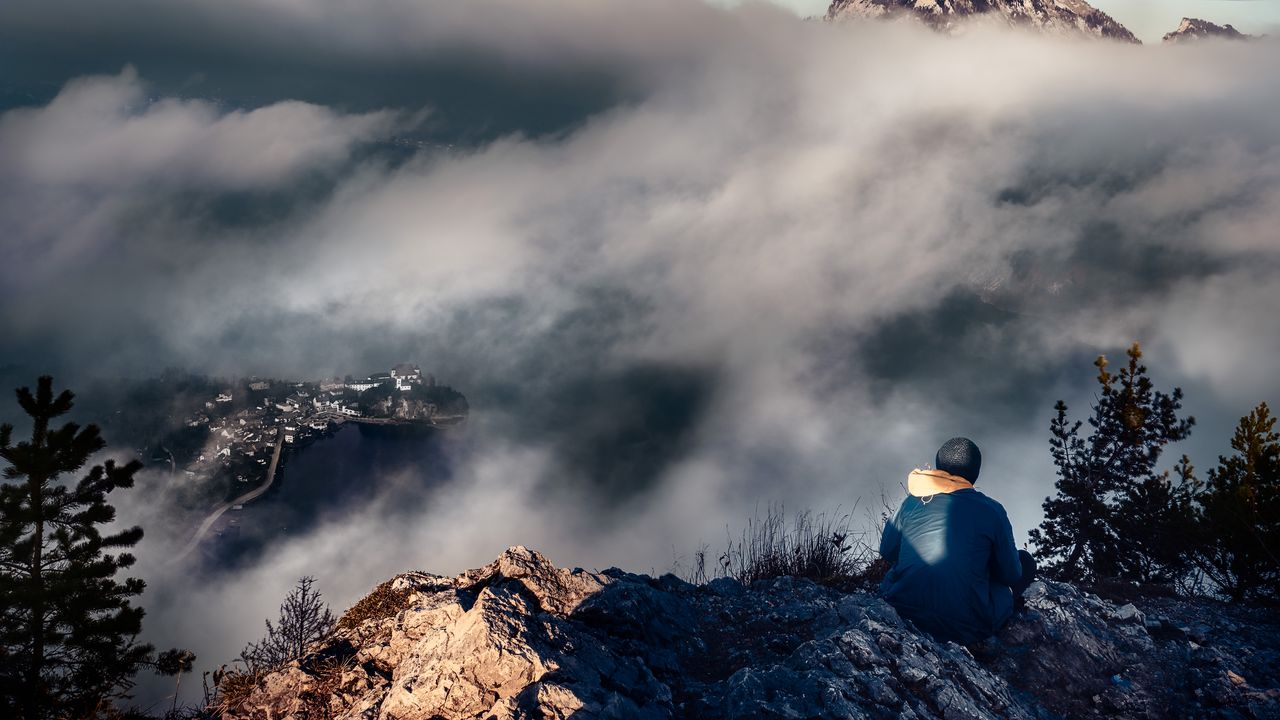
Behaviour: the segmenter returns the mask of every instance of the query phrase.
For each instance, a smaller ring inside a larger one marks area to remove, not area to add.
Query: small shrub
[[[279,620],[274,624],[269,620],[265,621],[267,633],[260,642],[248,644],[241,654],[241,661],[254,673],[278,669],[290,661],[302,657],[308,646],[330,634],[334,627],[334,618],[328,606],[322,602],[320,593],[314,589],[314,577],[302,577],[280,607]]]
[[[393,589],[393,581],[388,581],[379,585],[370,593],[345,612],[336,625],[340,629],[353,629],[370,620],[381,620],[391,617],[408,608],[412,589]]]

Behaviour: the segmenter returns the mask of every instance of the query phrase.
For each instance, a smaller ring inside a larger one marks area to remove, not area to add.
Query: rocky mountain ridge
[[[1201,19],[1183,17],[1178,28],[1171,32],[1164,35],[1162,39],[1165,43],[1211,38],[1218,38],[1238,40],[1250,39],[1252,36],[1240,32],[1230,24],[1220,25]]]
[[[888,604],[866,592],[846,592],[789,577],[743,585],[724,577],[696,587],[671,575],[654,578],[613,569],[600,572],[560,569],[536,552],[514,546],[489,565],[451,578],[411,571],[385,583],[344,615],[339,630],[280,671],[240,683],[223,716],[244,719],[320,718],[406,720],[481,718],[897,718],[974,718],[1044,720],[1052,718],[1280,718],[1280,621],[1265,612],[1169,597],[1119,606],[1065,584],[1037,581],[1028,592],[1026,606],[996,638],[974,649],[935,641],[906,624]]]
[[[1139,40],[1129,30],[1106,13],[1081,0],[832,0],[825,18],[830,21],[841,21],[860,18],[890,18],[902,16],[916,17],[935,29],[950,32],[956,30],[973,17],[996,18],[1012,27],[1030,28],[1053,34],[1104,38],[1138,44]]]

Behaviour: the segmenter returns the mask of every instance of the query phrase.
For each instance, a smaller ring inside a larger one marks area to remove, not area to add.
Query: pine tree
[[[1129,552],[1120,559],[1124,562],[1118,576],[1146,583],[1159,583],[1181,586],[1192,566],[1189,553],[1196,531],[1195,483],[1189,458],[1184,455],[1172,471],[1148,476],[1134,481],[1118,498],[1115,515],[1116,533]]]
[[[1057,471],[1056,494],[1044,501],[1045,520],[1029,533],[1045,575],[1069,581],[1090,582],[1114,576],[1142,580],[1171,580],[1177,574],[1189,511],[1186,489],[1172,484],[1168,474],[1154,471],[1165,444],[1187,438],[1195,419],[1178,417],[1183,393],[1177,387],[1169,395],[1155,390],[1141,361],[1141,347],[1135,343],[1128,351],[1129,363],[1113,376],[1104,355],[1097,359],[1099,395],[1088,419],[1089,435],[1081,436],[1082,421],[1070,422],[1066,403],[1058,401],[1050,429],[1051,452]]]
[[[1219,458],[1219,466],[1209,472],[1207,481],[1196,496],[1201,506],[1199,543],[1195,554],[1198,566],[1221,592],[1236,601],[1247,599],[1280,600],[1280,442],[1280,436],[1275,429],[1276,420],[1265,403],[1261,403],[1239,422],[1231,442],[1235,455]]]
[[[82,428],[72,422],[54,430],[49,423],[71,410],[73,395],[68,390],[54,397],[51,377],[40,377],[34,395],[27,387],[16,390],[19,404],[32,420],[31,440],[11,445],[12,425],[0,425],[0,456],[7,464],[2,477],[10,482],[0,485],[0,708],[3,716],[35,720],[50,718],[92,718],[109,711],[111,700],[125,696],[139,667],[149,662],[152,646],[136,642],[144,611],[130,602],[143,591],[144,582],[134,577],[116,581],[117,572],[134,564],[134,557],[126,551],[142,538],[142,528],[135,527],[104,535],[99,528],[115,521],[115,510],[105,499],[111,491],[130,487],[141,464],[134,460],[122,466],[111,461],[95,466],[73,486],[59,481],[65,475],[78,472],[105,444],[94,424]]]
[[[308,645],[330,634],[337,623],[330,609],[322,602],[320,593],[312,588],[316,578],[307,576],[300,579],[280,607],[280,615],[276,625],[265,619],[267,634],[257,643],[251,643],[242,651],[241,660],[252,673],[274,670],[293,660],[303,656]]]

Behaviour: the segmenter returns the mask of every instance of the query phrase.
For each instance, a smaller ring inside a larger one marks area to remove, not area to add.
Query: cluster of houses
[[[398,364],[386,373],[376,373],[364,379],[345,382],[335,378],[320,383],[320,390],[327,392],[339,392],[344,389],[353,390],[357,392],[363,392],[382,385],[389,385],[398,391],[405,391],[416,385],[425,383],[419,366],[411,364]],[[433,376],[428,375],[425,380],[427,386],[434,386],[435,381]]]
[[[221,392],[205,404],[205,411],[187,419],[190,427],[206,426],[210,432],[204,451],[185,470],[188,476],[215,474],[221,470],[234,471],[239,482],[252,482],[255,478],[254,466],[266,466],[277,443],[295,444],[326,431],[333,422],[362,416],[352,395],[384,385],[402,392],[425,381],[418,365],[398,364],[387,373],[378,373],[362,380],[329,379],[316,383],[283,383],[256,379],[248,382],[249,400],[253,405],[236,410],[230,410],[236,398],[233,390]],[[428,375],[425,382],[434,386],[434,378]]]
[[[254,410],[242,410],[225,417],[208,421],[209,439],[204,451],[185,470],[188,475],[206,473],[221,466],[227,468],[253,464],[266,466],[278,438],[278,431],[273,420]],[[197,418],[187,424],[194,426],[199,425],[201,419]],[[238,479],[246,482],[250,480],[241,472]]]

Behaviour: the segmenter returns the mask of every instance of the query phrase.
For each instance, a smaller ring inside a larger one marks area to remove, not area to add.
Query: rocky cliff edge
[[[336,633],[281,670],[244,683],[226,717],[250,719],[319,718],[403,720],[482,718],[947,718],[1280,718],[1280,625],[1272,614],[1205,601],[1158,598],[1120,606],[1061,583],[1037,582],[1028,590],[1026,607],[997,638],[972,649],[922,636],[871,593],[849,593],[786,577],[745,586],[725,577],[697,587],[670,575],[654,578],[613,569],[600,572],[560,569],[534,551],[514,546],[489,565],[452,578],[414,572],[394,577],[346,613]]]

